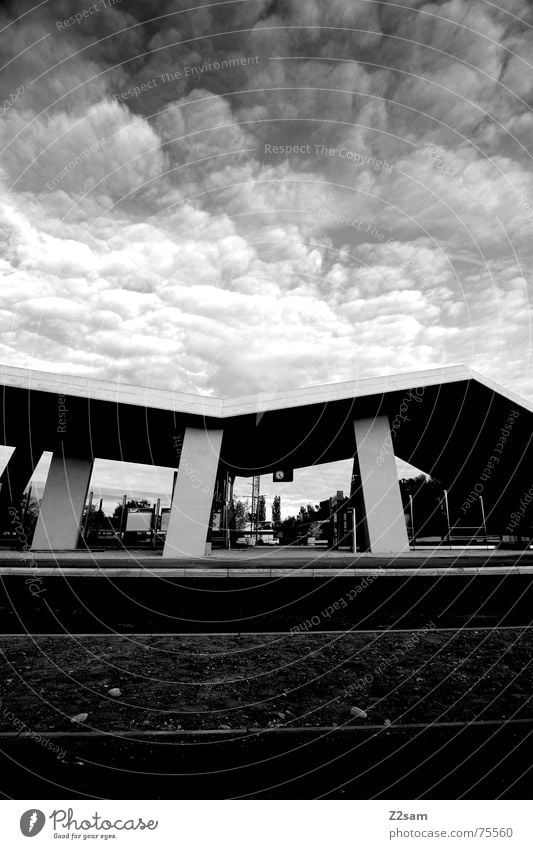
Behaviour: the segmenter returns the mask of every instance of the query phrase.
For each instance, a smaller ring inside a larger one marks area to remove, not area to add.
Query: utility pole
[[[257,545],[259,526],[259,506],[260,484],[260,476],[253,476],[252,483],[252,507],[251,511],[252,525],[252,533],[254,530],[254,524],[255,526],[255,542]]]

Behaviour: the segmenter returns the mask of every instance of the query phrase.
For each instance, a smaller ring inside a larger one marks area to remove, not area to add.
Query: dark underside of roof
[[[188,424],[197,427],[224,427],[221,466],[238,475],[267,474],[280,467],[301,468],[353,457],[355,447],[353,419],[388,414],[393,434],[392,446],[382,447],[440,480],[455,496],[456,505],[472,491],[482,491],[488,513],[510,514],[533,483],[533,413],[472,379],[401,391],[240,416],[219,420],[130,405],[71,397],[62,405],[68,409],[63,418],[59,418],[60,397],[52,393],[6,387],[2,389],[2,442],[7,445],[18,445],[38,456],[41,451],[61,449],[67,454],[177,467],[176,438]]]

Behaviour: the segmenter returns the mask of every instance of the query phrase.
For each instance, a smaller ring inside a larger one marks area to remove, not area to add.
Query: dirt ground
[[[532,630],[519,629],[436,632],[429,623],[422,630],[391,634],[383,633],[251,635],[124,636],[0,637],[0,731],[19,731],[22,726],[35,732],[94,730],[228,729],[412,723],[417,722],[530,718]],[[366,712],[367,717],[352,715],[353,707]],[[72,722],[72,716],[87,713],[87,718]],[[119,688],[120,696],[108,695],[110,688]]]

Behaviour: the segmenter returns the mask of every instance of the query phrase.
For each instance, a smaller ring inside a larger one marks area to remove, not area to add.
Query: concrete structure
[[[213,493],[225,491],[237,475],[271,474],[279,468],[295,469],[354,457],[353,499],[356,510],[360,549],[377,553],[402,552],[408,545],[394,459],[396,455],[442,481],[457,509],[466,513],[482,492],[487,516],[508,525],[533,481],[533,405],[461,365],[428,371],[395,375],[234,399],[205,398],[163,390],[4,367],[0,372],[2,399],[2,442],[16,449],[1,479],[0,514],[4,529],[9,527],[7,508],[20,497],[43,450],[55,452],[32,547],[36,550],[71,550],[75,547],[92,464],[96,458],[160,465],[178,469],[164,557],[204,556],[207,548]]]
[[[192,557],[205,554],[207,531],[209,526],[223,434],[223,430],[207,430],[200,428],[187,427],[185,430],[176,483],[173,493],[169,525],[167,533],[164,554],[168,557]]]
[[[39,515],[33,538],[32,546],[34,550],[74,550],[77,546],[80,534],[80,523],[88,492],[93,465],[93,460],[89,458],[66,457],[60,452],[55,452],[52,458],[41,503]]]
[[[373,418],[355,419],[354,424],[355,436],[354,481],[359,477],[359,486],[357,490],[360,496],[356,505],[356,511],[362,518],[363,548],[373,552],[399,552],[408,551],[409,547],[394,452],[382,453],[383,446],[393,443],[388,416],[377,416]],[[384,461],[378,463],[378,458]]]

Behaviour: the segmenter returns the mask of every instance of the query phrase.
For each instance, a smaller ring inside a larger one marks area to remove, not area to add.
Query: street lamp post
[[[413,501],[413,497],[410,493],[409,497],[410,517],[411,524],[412,542],[414,549],[416,542],[416,538],[414,526],[414,516]]]
[[[484,540],[487,545],[488,539],[487,532],[486,519],[483,498],[480,494],[479,498],[482,520],[482,524],[484,532]]]

